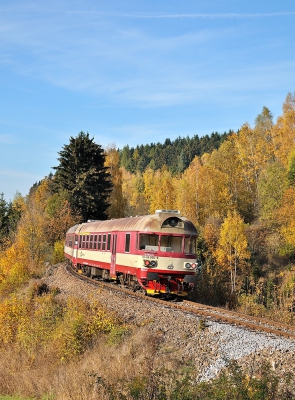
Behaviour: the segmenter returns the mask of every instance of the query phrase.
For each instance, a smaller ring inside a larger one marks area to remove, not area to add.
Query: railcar
[[[197,263],[196,248],[197,230],[193,223],[181,215],[179,211],[171,210],[157,210],[155,214],[102,221],[90,221],[74,226],[67,231],[64,253],[67,260],[78,271],[94,278],[119,282],[135,290],[144,290],[146,294],[161,297],[186,296],[195,284]]]

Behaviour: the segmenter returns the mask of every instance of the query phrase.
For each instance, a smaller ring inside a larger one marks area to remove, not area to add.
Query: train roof
[[[100,232],[123,231],[159,232],[163,230],[168,233],[175,233],[179,228],[180,232],[190,235],[197,235],[197,230],[193,223],[185,217],[181,216],[179,211],[169,210],[157,210],[155,214],[147,215],[100,221],[90,221],[70,228],[67,233],[81,233]]]

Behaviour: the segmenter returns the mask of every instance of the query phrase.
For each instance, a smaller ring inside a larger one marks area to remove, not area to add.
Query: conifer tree
[[[4,194],[2,193],[0,193],[0,244],[3,237],[5,237],[7,235],[8,231],[8,218],[7,214],[8,210],[8,205],[4,198]]]
[[[105,160],[105,156],[102,147],[94,142],[94,138],[90,139],[89,134],[81,131],[76,138],[70,137],[70,143],[63,146],[63,150],[58,153],[60,156],[57,160],[61,163],[55,168],[56,172],[54,181],[57,189],[63,189],[67,191],[69,195],[70,206],[82,216],[83,221],[90,219],[106,219],[107,215],[106,211],[109,205],[107,201],[112,185],[108,168],[104,166]]]

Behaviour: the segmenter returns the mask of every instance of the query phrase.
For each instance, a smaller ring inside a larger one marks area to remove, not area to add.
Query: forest
[[[131,148],[127,145],[119,150],[113,143],[101,151],[103,178],[108,184],[102,186],[105,195],[100,200],[105,207],[100,218],[118,218],[153,213],[158,209],[171,209],[178,210],[195,224],[199,232],[198,247],[198,258],[201,264],[201,271],[192,299],[205,303],[231,308],[256,316],[265,316],[294,325],[295,300],[295,93],[288,93],[282,107],[282,113],[274,122],[272,112],[265,106],[257,116],[253,126],[245,122],[237,132],[216,133],[203,137],[168,139],[162,144],[148,144]],[[69,227],[96,213],[91,202],[92,187],[87,180],[100,178],[89,167],[85,168],[78,188],[64,185],[67,180],[61,167],[71,144],[59,153],[60,166],[41,181],[34,184],[26,197],[16,193],[12,202],[6,202],[4,193],[0,197],[0,347],[16,351],[19,345],[28,352],[28,359],[36,357],[36,344],[32,340],[30,324],[43,308],[54,320],[45,319],[43,328],[49,325],[60,351],[57,357],[71,360],[67,346],[62,340],[62,325],[71,341],[71,351],[77,355],[86,350],[77,342],[70,316],[75,316],[77,324],[93,333],[101,332],[120,331],[120,327],[112,320],[99,330],[95,313],[89,315],[87,329],[83,324],[83,311],[96,308],[73,302],[67,305],[57,305],[52,292],[45,302],[33,295],[21,305],[16,300],[16,293],[33,278],[41,278],[46,266],[62,262],[65,232]],[[89,199],[89,214],[85,215],[79,208],[79,193]],[[48,342],[44,331],[37,330],[42,344]],[[172,399],[191,399],[199,397],[178,397]],[[236,375],[232,374],[223,379],[233,379]],[[81,181],[89,183],[85,188],[81,186]],[[0,380],[0,392],[5,386]],[[33,318],[30,323],[27,318],[29,314]],[[84,133],[82,139],[90,138]]]

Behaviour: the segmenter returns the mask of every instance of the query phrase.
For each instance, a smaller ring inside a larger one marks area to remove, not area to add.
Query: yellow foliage
[[[29,275],[29,270],[27,261],[22,247],[19,246],[18,243],[14,243],[4,251],[0,253],[0,289],[12,289],[27,280]]]
[[[98,334],[110,332],[114,327],[116,322],[115,318],[100,306],[98,302],[92,301],[89,303],[79,298],[68,298],[62,322],[54,333],[53,338],[61,360],[66,360],[70,358],[78,356],[90,343],[93,337]]]
[[[144,177],[139,172],[136,175],[129,172],[122,168],[122,189],[125,211],[125,216],[144,215],[148,214],[148,200],[144,193]]]
[[[86,301],[80,298],[69,298],[66,303],[62,303],[56,300],[54,293],[47,293],[45,294],[31,298],[21,298],[14,296],[0,303],[0,346],[15,343],[32,356],[35,356],[39,351],[43,351],[48,347],[52,348],[60,360],[66,360],[77,356],[83,352],[97,334],[113,332],[114,338],[117,334],[123,335],[125,328],[120,328],[118,332],[119,322],[116,317],[105,309],[96,301],[92,300]]]
[[[245,231],[246,225],[240,216],[236,211],[229,212],[220,229],[220,236],[215,255],[219,263],[227,269],[229,269],[231,274],[231,283],[232,291],[235,291],[237,271],[238,267],[242,268],[246,266],[246,260],[250,259],[250,254],[247,250],[248,245]]]
[[[149,201],[150,204],[149,209],[149,213],[153,213],[158,209],[175,209],[175,193],[172,175],[165,166],[160,170],[156,171],[153,175],[153,179],[148,181],[150,186],[147,186],[147,181],[145,181],[145,193],[148,193]]]
[[[44,178],[41,182],[40,184],[33,195],[31,195],[31,200],[34,199],[34,202],[42,209],[44,209],[46,205],[46,201],[47,199],[50,195],[50,181],[48,178]]]
[[[26,303],[21,301],[15,296],[14,296],[7,300],[6,300],[0,304],[0,345],[6,344],[13,343],[15,340],[18,333],[19,325],[23,319],[27,318],[28,312]]]
[[[278,160],[285,166],[287,166],[289,158],[289,155],[294,145],[295,135],[295,93],[289,93],[283,105],[283,116],[279,117],[274,128],[275,154]]]
[[[54,248],[52,260],[53,264],[54,264],[65,261],[64,260],[64,241],[59,241],[54,243]]]
[[[212,218],[208,219],[204,227],[203,232],[204,238],[209,249],[212,253],[216,252],[216,250],[220,233],[220,227],[217,220]]]
[[[123,197],[122,186],[123,182],[122,175],[122,171],[120,168],[120,159],[119,154],[115,147],[115,144],[113,144],[106,149],[105,166],[109,168],[109,171],[111,175],[112,185],[113,183],[113,189],[109,196],[109,200],[110,206],[108,212],[109,218],[120,218],[125,216],[125,202]]]
[[[277,219],[280,225],[280,231],[287,245],[295,246],[295,187],[290,187],[285,193],[282,200],[281,206],[277,212]]]
[[[266,309],[263,304],[259,304],[256,300],[256,296],[248,295],[244,295],[243,293],[243,295],[239,297],[239,304],[238,308],[239,312],[241,312],[248,315],[259,317],[265,316],[266,312]]]

